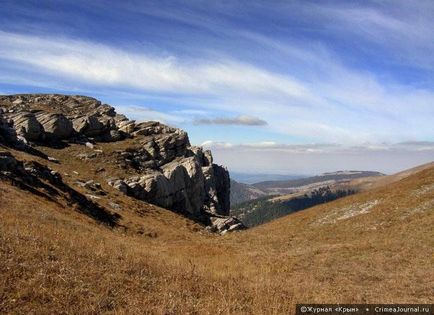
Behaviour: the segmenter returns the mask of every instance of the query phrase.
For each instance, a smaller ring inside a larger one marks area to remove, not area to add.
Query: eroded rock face
[[[98,117],[91,115],[93,116],[84,116],[73,120],[73,127],[76,132],[84,135],[87,136],[93,137],[98,136],[102,134],[107,131],[106,127],[102,122],[98,120]]]
[[[38,121],[34,113],[30,112],[23,111],[23,112],[14,113],[8,116],[9,119],[13,121],[13,125],[15,130],[17,134],[25,138],[30,141],[39,140],[44,136],[44,129],[42,125]]]
[[[120,165],[124,167],[130,166],[142,172],[143,176],[135,176],[123,179],[128,188],[128,193],[136,198],[148,201],[157,205],[179,211],[185,211],[194,215],[210,214],[229,215],[230,203],[229,199],[230,187],[229,173],[226,169],[213,163],[211,152],[198,147],[192,147],[189,142],[187,134],[180,130],[153,122],[148,125],[146,132],[148,136],[142,143],[142,147],[133,150],[118,152]]]
[[[226,179],[229,180],[229,175],[226,169],[220,166],[215,165],[211,166],[204,166],[202,159],[189,150],[187,156],[178,157],[170,162],[162,165],[161,167],[149,169],[145,168],[146,162],[143,163],[145,171],[143,176],[135,176],[121,180],[110,180],[108,183],[119,190],[125,190],[125,184],[127,187],[127,193],[138,199],[145,200],[160,206],[182,212],[185,211],[194,215],[200,215],[206,213],[210,214],[229,215],[230,205],[225,198],[228,196],[230,187],[221,185],[221,183],[226,183]],[[214,169],[223,179],[214,179]],[[153,160],[155,165],[162,162]],[[130,153],[123,156],[131,157]],[[146,161],[149,156],[143,160]]]
[[[123,115],[117,114],[114,108],[91,97],[58,95],[22,95],[0,96],[0,107],[5,107],[8,119],[12,120],[16,133],[30,141],[43,141],[55,138],[70,141],[81,140],[77,142],[93,147],[94,142],[121,141],[126,138],[137,138],[140,146],[115,152],[118,165],[122,168],[133,168],[138,175],[121,178],[108,179],[109,184],[120,191],[141,200],[180,212],[186,212],[197,217],[207,217],[207,221],[214,216],[228,216],[230,208],[229,196],[230,186],[229,173],[224,167],[214,164],[211,152],[190,145],[187,132],[153,121],[137,123],[129,120]],[[10,124],[4,117],[3,110],[0,114],[0,135],[10,133]]]
[[[36,114],[36,118],[41,125],[42,125],[45,132],[47,136],[60,139],[66,139],[70,137],[73,133],[73,126],[71,121],[62,114],[52,113],[40,112]]]

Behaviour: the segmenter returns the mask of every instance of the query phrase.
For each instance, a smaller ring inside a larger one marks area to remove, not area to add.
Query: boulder
[[[210,220],[209,230],[219,233],[223,235],[229,232],[232,232],[241,230],[246,229],[246,227],[241,221],[234,217],[222,216],[212,216],[211,215]]]
[[[206,150],[203,154],[204,158],[203,156],[203,166],[211,166],[213,163],[213,159],[212,154],[210,150]]]
[[[117,123],[117,126],[119,130],[128,134],[132,134],[134,132],[135,128],[135,121],[124,120]]]
[[[142,176],[137,184],[143,188],[143,193],[142,198],[145,200],[153,200],[155,204],[163,207],[170,208],[173,204],[172,196],[173,194],[172,188],[167,178],[162,174],[158,172],[154,172],[154,173]],[[130,183],[128,187],[132,187]]]
[[[189,146],[188,138],[184,132],[156,134],[142,142],[143,147],[139,149],[119,152],[119,159],[124,161],[122,165],[129,165],[145,173],[142,177],[134,176],[124,181],[128,186],[127,193],[137,198],[163,207],[196,215],[207,213],[218,215],[229,215],[230,201],[229,197],[230,187],[229,172],[224,168],[212,163],[212,155],[210,151],[203,152],[201,148]]]
[[[97,138],[101,141],[106,142],[112,142],[124,140],[126,138],[124,132],[118,130],[112,129],[103,134]]]
[[[132,132],[132,136],[137,136],[142,135],[147,136],[157,134],[173,133],[177,131],[177,129],[168,126],[154,121],[150,121],[146,122],[143,122],[136,124],[134,130],[136,131]]]
[[[163,169],[163,173],[169,183],[170,191],[172,198],[173,207],[177,210],[181,210],[186,211],[192,214],[200,214],[202,209],[205,195],[204,184],[204,177],[199,164],[195,157],[189,157],[191,158],[186,158],[180,161],[175,161],[164,166]]]
[[[24,112],[19,112],[8,116],[13,122],[14,129],[15,129],[18,135],[23,136],[26,140],[33,141],[38,140],[42,138],[44,134],[44,129],[42,125],[38,121],[34,113],[23,111]]]
[[[93,116],[85,116],[73,120],[73,127],[76,132],[83,135],[91,137],[98,136],[102,134],[107,130],[103,123],[99,121],[97,117]]]
[[[55,138],[62,139],[66,139],[70,137],[73,132],[73,126],[71,121],[62,114],[40,112],[36,114],[37,120],[43,127],[47,135]]]

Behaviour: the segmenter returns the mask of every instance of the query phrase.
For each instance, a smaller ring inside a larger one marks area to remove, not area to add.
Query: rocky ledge
[[[0,95],[0,142],[17,147],[30,146],[37,144],[60,146],[69,143],[79,143],[90,147],[99,142],[118,142],[135,137],[140,140],[140,147],[131,148],[115,151],[116,158],[120,167],[135,169],[135,176],[129,176],[109,178],[108,184],[123,193],[135,198],[169,209],[186,214],[207,224],[209,230],[221,233],[246,228],[237,219],[229,216],[230,206],[230,179],[227,169],[214,163],[211,152],[200,147],[191,146],[187,135],[184,131],[156,122],[137,122],[117,113],[113,107],[90,97],[48,94]]]

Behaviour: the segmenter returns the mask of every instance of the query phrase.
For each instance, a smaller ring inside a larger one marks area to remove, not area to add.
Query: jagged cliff
[[[113,107],[90,97],[47,94],[16,95],[0,96],[0,142],[21,146],[32,147],[33,143],[62,148],[69,143],[80,144],[91,147],[98,143],[114,142],[121,144],[131,139],[135,139],[134,145],[113,150],[112,155],[116,161],[117,167],[126,171],[107,178],[108,184],[127,195],[169,209],[186,213],[210,224],[214,230],[222,231],[242,228],[242,224],[234,218],[228,217],[230,208],[230,181],[228,171],[223,167],[213,163],[212,153],[199,147],[191,146],[186,132],[154,121],[137,123],[116,112]]]

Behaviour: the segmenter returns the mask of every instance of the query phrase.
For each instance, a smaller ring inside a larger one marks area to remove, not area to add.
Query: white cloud
[[[199,93],[218,94],[223,91],[237,93],[250,93],[261,94],[282,93],[291,97],[303,97],[308,96],[308,92],[304,86],[292,78],[276,75],[243,63],[227,60],[197,64],[193,61],[181,61],[173,57],[163,58],[141,54],[136,54],[93,43],[75,40],[46,38],[2,32],[0,30],[0,40],[3,44],[0,48],[0,58],[11,61],[29,65],[54,74],[60,74],[92,83],[112,86],[119,85],[155,91],[162,91],[174,93]]]
[[[61,38],[48,38],[0,32],[0,59],[22,68],[12,75],[18,78],[23,67],[33,70],[31,81],[26,73],[22,76],[41,87],[45,81],[48,87],[54,82],[65,90],[79,89],[83,81],[116,93],[133,91],[137,94],[159,94],[155,97],[170,98],[171,103],[177,106],[178,111],[164,112],[160,109],[151,115],[140,115],[145,119],[152,116],[164,122],[178,123],[187,119],[192,121],[191,116],[237,117],[246,124],[252,116],[268,123],[267,130],[309,141],[354,144],[369,142],[418,140],[433,137],[432,120],[434,116],[434,94],[432,90],[416,88],[391,81],[381,80],[371,73],[348,68],[339,62],[337,57],[321,46],[308,44],[301,46],[284,44],[255,35],[244,33],[245,37],[279,51],[282,59],[282,68],[288,70],[286,75],[266,70],[261,67],[224,58],[209,60],[205,58],[198,60],[178,59],[174,57],[163,58],[151,55],[133,53],[94,43]],[[177,100],[178,94],[186,98],[190,108],[184,108],[183,102]],[[3,80],[7,80],[7,75],[3,74]],[[188,113],[181,110],[194,110]]]

